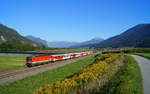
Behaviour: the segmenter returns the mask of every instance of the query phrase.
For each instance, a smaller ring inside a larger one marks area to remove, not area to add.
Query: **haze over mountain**
[[[47,46],[51,48],[76,48],[80,46],[87,45],[91,44],[98,43],[104,40],[105,39],[100,38],[96,37],[98,38],[94,38],[90,40],[81,42],[77,42],[65,41],[52,41],[50,42],[46,40],[44,40],[40,38],[30,35],[25,37],[35,42],[36,43],[41,44]]]
[[[77,43],[79,42],[75,42],[65,41],[51,41],[53,42],[48,42],[49,46],[49,47],[54,48],[67,48],[73,45],[79,44]]]
[[[119,35],[117,35],[113,37],[109,38],[105,40],[100,43],[96,44],[83,46],[84,47],[89,47],[93,48],[91,47],[98,48],[113,48],[128,47],[150,47],[150,24],[141,24],[137,25],[129,29],[123,33],[122,33]]]
[[[98,43],[104,40],[100,38],[94,38],[92,39],[87,41],[79,42],[75,42],[63,41],[59,41],[49,42],[49,47],[60,48],[76,48],[80,46],[85,45],[91,44]]]
[[[52,41],[50,42],[41,38],[33,36],[34,35],[29,35],[25,37],[28,38],[30,40],[34,41],[36,43],[44,45],[51,48],[66,48],[76,44],[78,44],[78,42],[74,42],[64,41]]]
[[[48,42],[45,40],[41,39],[41,38],[30,35],[24,37],[26,37],[26,38],[35,42],[36,43],[43,45],[47,47],[48,46]]]
[[[85,45],[89,45],[102,42],[103,40],[104,42],[104,39],[97,37],[95,38],[94,38],[90,40],[78,43],[78,44],[71,46],[71,48],[79,48]]]

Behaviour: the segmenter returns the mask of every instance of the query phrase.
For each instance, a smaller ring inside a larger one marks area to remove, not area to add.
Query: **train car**
[[[81,53],[75,53],[76,55],[76,57],[81,57]]]
[[[86,56],[86,52],[82,52],[81,55],[82,56]]]
[[[81,52],[81,56],[83,56],[92,55],[92,52]]]
[[[63,60],[64,56],[64,54],[60,54],[58,55],[52,55],[52,62],[59,61]]]
[[[92,52],[88,52],[88,55],[92,55]]]
[[[74,53],[70,53],[69,56],[70,59],[76,58],[76,54]]]
[[[65,60],[70,59],[69,54],[64,54],[63,60]]]

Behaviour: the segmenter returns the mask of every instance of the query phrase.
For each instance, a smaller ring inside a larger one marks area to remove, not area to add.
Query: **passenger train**
[[[69,53],[63,54],[49,55],[34,56],[30,56],[26,58],[26,63],[27,67],[31,67],[37,65],[39,65],[47,63],[53,63],[57,61],[60,61],[70,59],[81,57],[85,56],[90,55],[93,53],[91,52],[81,52],[77,53]]]

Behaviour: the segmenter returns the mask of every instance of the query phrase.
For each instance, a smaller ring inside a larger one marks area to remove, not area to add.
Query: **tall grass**
[[[137,63],[134,59],[133,57],[129,56],[126,55],[124,61],[124,65],[118,74],[106,85],[102,88],[102,92],[97,93],[99,94],[143,94],[142,85],[142,79],[139,67]]]

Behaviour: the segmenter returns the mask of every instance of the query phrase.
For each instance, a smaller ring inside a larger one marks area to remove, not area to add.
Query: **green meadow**
[[[10,56],[2,55],[4,56],[0,56],[0,72],[11,70],[19,68],[27,67],[25,65],[25,60],[26,56]]]

